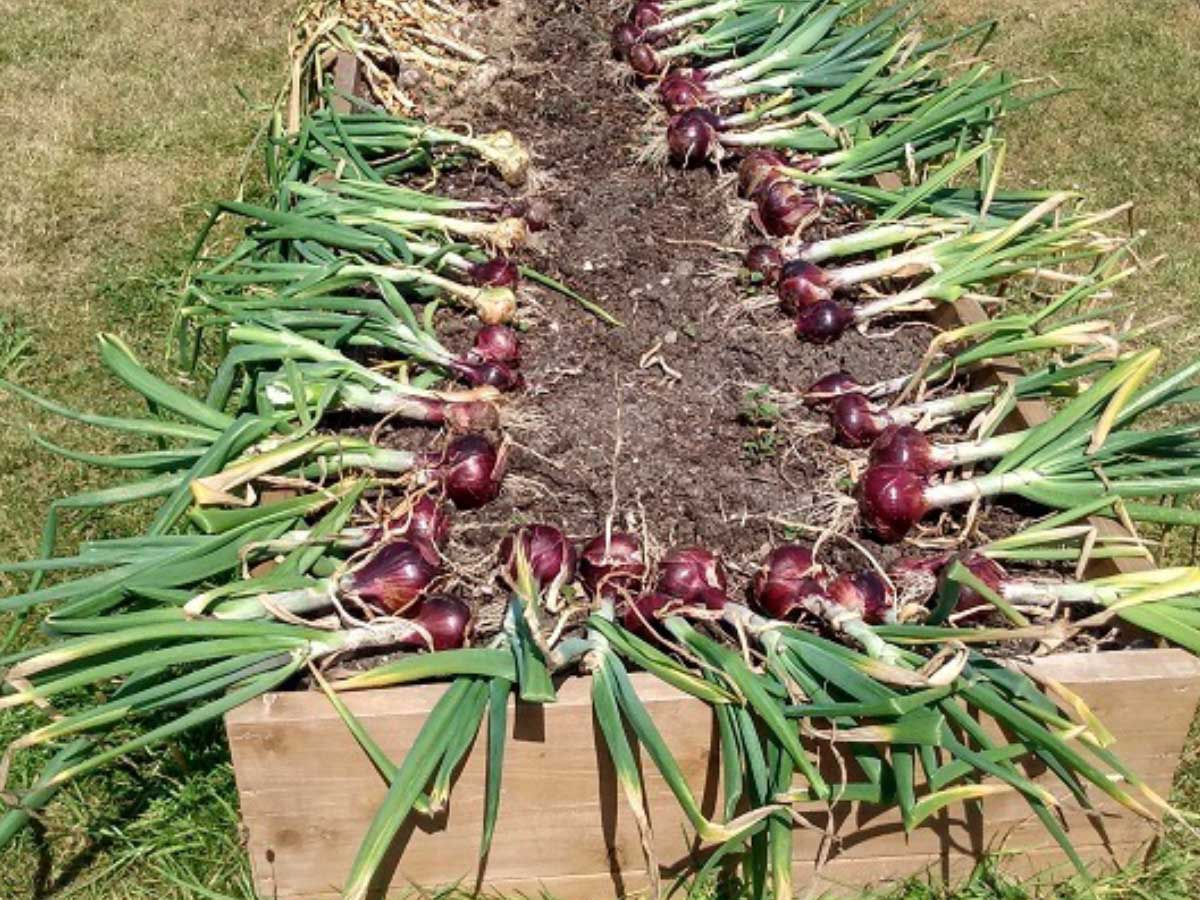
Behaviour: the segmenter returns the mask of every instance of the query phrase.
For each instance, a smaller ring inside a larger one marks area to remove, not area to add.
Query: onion
[[[887,416],[876,411],[874,407],[862,394],[848,393],[835,398],[829,408],[829,416],[835,442],[843,446],[859,448],[870,446],[886,429],[890,423]]]
[[[580,575],[589,592],[595,596],[610,597],[617,595],[628,595],[640,590],[646,573],[640,542],[636,535],[629,533],[613,532],[607,542],[602,534],[588,542],[581,551],[579,565]]]
[[[761,190],[783,177],[779,169],[787,165],[787,161],[781,154],[769,149],[751,150],[743,159],[738,168],[739,191],[743,197],[752,198]]]
[[[403,645],[417,649],[430,649],[434,651],[442,651],[462,648],[469,642],[473,623],[470,607],[460,599],[446,596],[431,596],[421,601],[414,609],[410,609],[408,618],[423,631],[415,632]]]
[[[773,286],[777,284],[784,262],[781,252],[773,246],[766,244],[755,244],[749,248],[744,258],[743,266],[751,273],[759,275],[764,284]]]
[[[471,354],[474,359],[496,363],[515,369],[521,365],[521,348],[517,334],[513,329],[503,325],[485,325],[476,333]]]
[[[502,256],[496,256],[484,262],[471,263],[466,272],[475,285],[483,286],[515,288],[520,280],[519,269],[517,265],[507,258]]]
[[[890,543],[901,540],[929,509],[925,497],[926,482],[919,474],[895,465],[870,466],[858,481],[857,490],[860,515],[869,528],[885,541]]]
[[[840,370],[825,375],[814,381],[803,394],[803,401],[806,406],[814,406],[823,404],[847,394],[861,394],[863,387],[847,372]]]
[[[519,546],[539,587],[544,588],[557,581],[561,584],[569,583],[575,576],[577,558],[575,548],[559,529],[542,523],[518,528],[504,538],[499,549],[499,556],[510,579],[515,581],[517,577],[516,548]]]
[[[692,108],[673,118],[668,125],[667,140],[670,157],[677,164],[683,166],[704,163],[715,150],[718,144],[717,133],[718,117],[709,110],[701,108]]]
[[[832,600],[843,607],[856,613],[868,624],[877,624],[884,621],[893,607],[894,596],[884,578],[873,570],[863,570],[840,575],[828,585],[828,594]]]
[[[431,474],[440,481],[448,497],[459,509],[473,509],[484,505],[498,496],[506,465],[505,453],[498,451],[490,441],[478,434],[466,434],[452,440],[442,455],[434,465]]]
[[[387,614],[396,615],[402,613],[416,602],[439,573],[440,568],[436,552],[423,541],[397,540],[384,543],[361,565],[339,579],[338,589]]]
[[[723,596],[727,588],[727,577],[722,563],[717,555],[701,547],[687,547],[670,550],[659,563],[658,591],[669,596],[691,603],[706,589],[713,589]]]
[[[630,20],[637,29],[644,30],[658,24],[662,19],[662,9],[660,4],[654,0],[637,0],[631,11]]]
[[[388,524],[393,533],[415,541],[422,541],[434,547],[443,546],[449,535],[451,520],[449,510],[429,495],[423,494],[410,504],[403,514],[393,517]]]
[[[703,87],[689,75],[679,71],[673,71],[662,80],[658,88],[659,96],[668,112],[674,114],[681,113],[691,109],[704,106],[707,100],[707,94]]]
[[[947,468],[946,464],[936,459],[932,451],[932,447],[926,435],[913,426],[892,424],[886,427],[872,443],[869,456],[869,465],[896,465],[924,475],[932,474]]]
[[[499,412],[494,404],[484,401],[442,403],[442,421],[454,432],[464,434],[498,429],[500,424]]]
[[[780,272],[777,288],[777,293],[783,307],[789,313],[814,305],[831,297],[831,293],[825,285],[827,280],[826,272],[818,266],[803,260],[793,260],[784,264]]]
[[[781,546],[772,550],[752,580],[750,591],[751,602],[769,617],[782,620],[795,620],[804,609],[803,598],[811,596],[824,596],[824,589],[821,582],[826,574],[824,569],[815,562],[811,549],[805,545],[791,544]]]
[[[1003,585],[1010,580],[1008,574],[995,560],[977,553],[971,553],[960,559],[964,567],[976,578],[982,582],[995,593],[1002,596]],[[963,618],[967,620],[979,619],[995,609],[995,605],[974,588],[966,584],[960,584],[958,597],[955,608],[955,612],[973,612]],[[947,566],[943,570],[944,574],[951,567]]]
[[[513,217],[523,220],[524,225],[530,232],[542,232],[549,226],[551,211],[549,204],[539,198],[526,199],[521,198],[504,201],[498,208],[502,217]],[[518,270],[515,274],[520,275]]]
[[[611,34],[610,45],[614,58],[624,61],[630,61],[631,51],[642,39],[642,32],[630,22],[622,22],[614,27]]]
[[[629,62],[636,74],[649,78],[657,75],[661,67],[661,62],[653,49],[645,43],[638,42],[629,48],[627,56]]]
[[[450,368],[473,387],[489,386],[501,391],[506,392],[521,388],[524,384],[524,380],[520,373],[509,366],[499,362],[481,360],[477,361],[461,361],[450,364]],[[469,405],[467,404],[451,404],[455,405]],[[460,427],[460,430],[469,430]]]
[[[759,192],[756,199],[759,220],[764,231],[773,237],[786,237],[792,235],[820,209],[808,191],[788,178],[777,178]]]
[[[641,595],[622,604],[620,615],[621,624],[628,631],[646,640],[654,640],[658,635],[659,613],[663,610],[681,605],[679,600],[666,594],[654,592]]]
[[[807,342],[819,344],[829,343],[839,338],[855,320],[853,312],[833,300],[822,300],[799,311],[796,317],[795,328],[798,337]]]

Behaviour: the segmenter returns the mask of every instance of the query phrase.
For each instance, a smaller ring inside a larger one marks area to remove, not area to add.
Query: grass
[[[0,182],[4,204],[0,243],[0,372],[70,405],[111,413],[128,402],[126,393],[104,375],[95,358],[94,333],[116,331],[146,360],[161,360],[172,307],[172,291],[208,200],[235,192],[249,138],[263,120],[263,109],[246,104],[238,89],[256,104],[268,104],[283,78],[287,28],[294,4],[281,0],[250,4],[218,0],[72,0],[54,4],[20,0],[7,5],[0,35],[0,117],[8,148]],[[242,896],[250,893],[239,835],[232,775],[222,736],[215,729],[153,759],[141,758],[77,785],[51,808],[35,839],[24,837],[0,865],[0,897],[55,896],[119,898],[200,897],[203,889]],[[52,499],[90,486],[94,480],[82,467],[55,461],[31,446],[26,431],[31,426],[67,445],[108,450],[103,438],[7,402],[0,417],[0,559],[19,559],[35,553],[42,514]],[[125,531],[140,512],[132,510],[75,524],[67,540]],[[0,722],[0,741],[8,743],[21,724],[9,717]],[[0,575],[0,592],[11,593],[17,583]]]
[[[235,191],[246,143],[263,117],[239,98],[235,86],[259,104],[271,98],[281,71],[290,2],[236,3],[231,0],[69,0],[58,4],[13,0],[0,30],[0,118],[11,146],[0,180],[5,206],[0,238],[0,370],[63,402],[111,413],[124,396],[95,363],[92,336],[99,330],[117,331],[144,359],[161,359],[171,293],[204,201]],[[1200,210],[1195,203],[1200,135],[1191,123],[1200,100],[1200,8],[1190,0],[1133,5],[1116,0],[1045,0],[999,4],[970,0],[933,0],[931,14],[941,24],[999,14],[1001,28],[989,54],[1022,74],[1050,74],[1079,90],[1009,121],[1008,182],[1016,184],[1081,187],[1098,207],[1135,199],[1134,226],[1149,229],[1144,255],[1169,257],[1133,286],[1145,313],[1180,317],[1160,338],[1174,356],[1192,353],[1200,322],[1195,286],[1200,266]],[[0,895],[105,898],[247,896],[250,890],[239,836],[232,777],[222,737],[215,728],[164,754],[139,758],[75,785],[49,812],[36,837],[25,837],[0,866]],[[104,451],[96,436],[7,403],[0,417],[0,559],[33,555],[42,512],[52,499],[92,485],[87,472],[32,450],[25,431],[31,424],[61,443]],[[1200,897],[1200,844],[1174,831],[1145,869],[1108,877],[1100,886],[1105,896]],[[1002,860],[993,860],[952,894],[959,897],[1082,896],[1077,885],[1020,883],[1005,877]],[[1176,783],[1176,801],[1200,813],[1200,740],[1193,740]],[[67,540],[122,532],[139,513],[135,510],[77,523]],[[890,895],[914,900],[952,895],[915,879]],[[0,741],[7,740],[22,724],[9,717],[0,723]],[[0,591],[16,587],[0,575]]]

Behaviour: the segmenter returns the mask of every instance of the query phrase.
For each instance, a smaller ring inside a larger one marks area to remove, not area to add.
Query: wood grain
[[[587,679],[574,677],[563,684],[558,702],[545,708],[520,706],[512,720],[496,839],[482,874],[484,884],[496,890],[537,892],[541,885],[563,898],[625,895],[644,886],[645,872],[637,837],[592,720]],[[257,886],[265,897],[334,897],[385,789],[383,783],[320,693],[295,692],[267,696],[228,715],[227,724]],[[953,809],[906,836],[893,810],[843,805],[833,811],[838,837],[819,879],[826,886],[862,887],[931,867],[943,876],[954,874],[990,847],[1019,851],[1022,865],[1057,861],[1057,848],[1018,796],[1000,795],[985,802],[982,815]],[[1039,660],[1033,665],[1080,693],[1118,738],[1115,750],[1160,793],[1166,793],[1200,694],[1200,662],[1180,650],[1141,650],[1090,655],[1067,654]],[[394,891],[476,881],[486,751],[477,743],[459,775],[448,812],[436,822],[412,822],[399,838],[391,861]],[[709,708],[652,678],[635,675],[638,691],[706,809],[712,811],[719,796],[719,761],[713,751],[713,722]],[[394,758],[401,758],[445,686],[424,685],[346,695],[351,709]],[[1099,802],[1100,826],[1066,803],[1061,818],[1087,859],[1111,865],[1153,837],[1152,826]],[[660,861],[668,873],[678,872],[695,852],[673,796],[644,759],[648,802]],[[798,884],[808,883],[824,837],[820,830],[796,830],[795,855]],[[812,824],[824,830],[826,814],[817,812]]]

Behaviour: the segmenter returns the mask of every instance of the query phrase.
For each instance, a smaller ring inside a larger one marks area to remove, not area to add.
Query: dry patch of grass
[[[147,360],[161,360],[173,303],[172,292],[207,202],[236,191],[246,148],[283,79],[287,27],[294,8],[290,0],[248,3],[231,0],[9,0],[0,29],[0,130],[7,150],[0,181],[0,372],[66,405],[106,412],[129,408],[130,399],[95,361],[94,336],[100,330],[117,332]],[[248,896],[232,782],[223,740],[216,729],[150,761],[143,759],[74,785],[49,812],[40,841],[26,837],[6,852],[0,871],[0,897],[57,894],[102,898],[198,897],[203,889]],[[57,442],[102,453],[118,446],[115,439],[48,418],[7,397],[0,413],[0,560],[33,556],[49,501],[110,479],[49,457],[30,443],[27,428],[36,427]],[[124,532],[139,512],[74,522],[65,546],[84,536]],[[21,725],[10,716],[0,721],[0,742],[8,742]],[[12,593],[19,583],[0,574],[0,594]]]

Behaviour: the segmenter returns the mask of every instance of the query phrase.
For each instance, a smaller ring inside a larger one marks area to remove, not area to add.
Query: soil
[[[609,57],[607,37],[616,15],[604,0],[556,4],[506,3],[488,10],[475,41],[486,38],[492,57],[508,61],[481,100],[454,107],[455,119],[470,119],[480,131],[508,127],[531,150],[537,167],[529,191],[552,206],[552,227],[538,237],[543,251],[529,262],[599,304],[625,324],[619,329],[605,324],[568,300],[540,289],[524,289],[526,395],[517,406],[509,477],[500,500],[460,521],[459,553],[487,553],[514,522],[546,521],[583,540],[601,531],[611,515],[614,528],[642,531],[653,548],[699,543],[722,553],[734,569],[747,573],[783,533],[783,520],[823,529],[853,512],[836,483],[848,473],[843,456],[821,436],[804,436],[812,427],[811,413],[789,416],[769,434],[739,417],[746,393],[761,385],[794,392],[830,370],[844,367],[864,383],[912,370],[930,335],[921,325],[874,339],[851,333],[828,348],[799,343],[786,317],[773,308],[738,315],[748,289],[731,278],[740,256],[717,250],[714,241],[745,249],[750,232],[728,239],[731,221],[742,216],[730,176],[705,168],[682,171],[648,164],[637,159],[655,108]],[[492,175],[475,171],[440,186],[478,196],[499,193],[502,187]],[[443,332],[448,343],[468,340],[449,327]],[[763,445],[751,455],[747,442]]]

